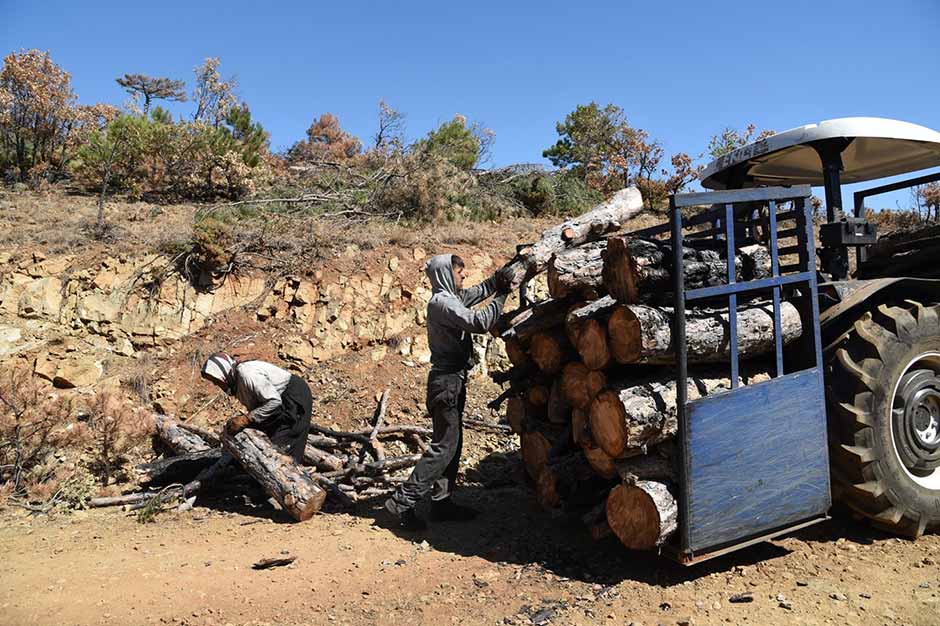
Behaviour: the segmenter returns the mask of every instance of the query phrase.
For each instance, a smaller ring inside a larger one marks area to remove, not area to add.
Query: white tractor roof
[[[701,180],[704,187],[711,189],[726,189],[732,177],[746,187],[767,185],[824,184],[821,158],[809,143],[829,139],[843,138],[852,140],[842,153],[843,170],[840,177],[842,183],[855,183],[940,166],[940,133],[925,127],[896,120],[868,117],[851,117],[825,121],[792,129],[742,147],[711,162],[703,172]]]

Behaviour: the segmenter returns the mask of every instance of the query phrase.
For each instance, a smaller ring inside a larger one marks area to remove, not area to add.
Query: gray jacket
[[[433,370],[444,372],[461,372],[469,368],[472,351],[471,333],[485,333],[495,324],[501,314],[507,294],[498,294],[489,305],[477,312],[468,308],[485,300],[496,293],[495,281],[492,277],[472,288],[456,291],[452,265],[452,255],[445,254],[432,257],[425,268],[432,287],[432,295],[427,308],[427,330]]]

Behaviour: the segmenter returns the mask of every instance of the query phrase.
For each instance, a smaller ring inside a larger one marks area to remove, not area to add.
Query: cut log
[[[165,416],[155,416],[155,432],[160,441],[164,445],[176,455],[197,452],[210,449],[210,447],[202,437],[180,426],[177,422]]]
[[[538,431],[532,430],[521,434],[521,452],[526,471],[533,480],[537,480],[548,459],[548,454],[551,447],[551,443],[545,435]]]
[[[552,386],[549,397],[546,416],[549,422],[555,424],[566,424],[570,422],[571,414],[571,405],[567,400],[563,391],[561,378],[556,378]]]
[[[546,406],[549,402],[551,390],[544,385],[538,384],[532,384],[526,393],[527,400],[534,406]]]
[[[561,497],[558,491],[558,474],[551,466],[546,465],[541,471],[536,479],[536,494],[538,502],[543,508],[550,509],[559,507],[561,504]]]
[[[233,436],[223,435],[223,446],[256,481],[297,521],[305,521],[318,512],[326,497],[326,492],[307,470],[297,465],[287,456],[278,451],[265,434],[253,428],[247,428]]]
[[[635,363],[668,364],[674,362],[675,356],[672,335],[675,314],[672,308],[632,304],[616,306],[607,323],[610,350],[616,362],[624,364]],[[727,360],[730,349],[730,330],[728,313],[726,309],[693,309],[686,312],[686,343],[689,362],[698,363],[722,361]],[[774,330],[773,305],[769,301],[743,305],[737,311],[738,354],[742,359],[774,351]],[[781,302],[780,310],[782,340],[787,344],[799,338],[802,331],[800,315],[795,306],[788,302]]]
[[[604,254],[603,277],[604,285],[609,294],[619,301],[630,304],[641,302],[669,302],[672,296],[672,251],[670,243],[624,235],[609,238]],[[697,248],[683,248],[683,263],[686,290],[727,283],[727,266],[723,249]],[[748,280],[766,275],[763,255],[756,255],[755,247],[747,247],[736,252],[735,261],[736,280]],[[742,257],[749,257],[749,263],[742,262]],[[747,274],[742,270],[745,266],[749,268]]]
[[[564,364],[573,358],[574,352],[566,337],[559,331],[553,332],[539,332],[532,337],[528,351],[529,356],[542,372],[548,375],[554,375],[561,371]]]
[[[613,197],[584,214],[543,232],[539,241],[524,249],[505,265],[512,274],[514,286],[545,270],[552,257],[566,249],[578,246],[584,243],[600,239],[606,234],[617,230],[628,220],[639,214],[643,209],[643,202],[639,191],[635,186],[616,192]]]
[[[606,240],[601,240],[566,250],[553,256],[548,267],[548,284],[550,296],[557,299],[575,296],[588,300],[596,300],[603,291],[602,271],[603,267],[602,251],[606,248]]]
[[[676,501],[664,483],[653,481],[639,481],[634,485],[618,485],[611,490],[606,507],[608,525],[623,545],[630,549],[641,550],[655,549],[664,543],[677,529],[678,509]]]
[[[603,371],[591,370],[579,361],[571,361],[565,365],[560,375],[561,389],[568,403],[573,407],[581,409],[587,409],[594,398],[606,385],[606,376]]]
[[[585,366],[592,370],[602,370],[610,364],[611,354],[608,344],[608,333],[606,324],[594,319],[586,320],[581,327],[574,347]]]
[[[517,309],[503,315],[491,331],[493,335],[501,338],[505,341],[515,340],[525,344],[538,332],[558,326],[562,324],[573,305],[571,301],[552,299],[547,299],[524,309]]]
[[[523,434],[526,421],[528,400],[520,394],[507,399],[506,419],[514,433],[519,434]]]
[[[221,441],[217,430],[215,431],[205,429],[192,424],[182,422],[178,422],[177,425],[184,430],[188,431],[200,437],[212,448],[221,446]]]
[[[579,307],[572,308],[569,312],[565,319],[565,325],[566,333],[572,345],[577,345],[577,339],[584,324],[590,320],[606,321],[610,315],[620,304],[617,300],[610,296],[605,296]]]
[[[609,389],[599,394],[592,403],[590,409],[591,433],[597,445],[612,458],[625,457],[628,452],[639,450],[672,437],[677,430],[676,399],[676,380],[656,380],[638,381],[629,377],[608,382]],[[688,397],[690,401],[731,387],[728,378],[701,378],[690,376],[688,380]]]

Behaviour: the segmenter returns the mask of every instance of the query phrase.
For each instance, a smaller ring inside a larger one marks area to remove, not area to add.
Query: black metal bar
[[[865,198],[911,187],[923,184],[940,181],[940,172],[904,180],[893,183],[871,188],[858,191],[854,193],[854,217],[860,217],[863,209],[863,203]]]
[[[778,200],[787,200],[811,195],[811,189],[810,185],[797,185],[790,187],[771,187],[683,194],[676,198],[676,207],[682,207],[755,201]]]
[[[802,267],[801,263],[797,262],[797,263],[782,265],[779,270],[781,275],[785,274],[792,271],[801,271]]]
[[[810,235],[804,238],[806,250],[804,271],[800,274],[808,274],[808,296],[811,302],[816,366],[819,372],[820,384],[824,384],[822,362],[821,334],[819,320],[819,311],[817,281],[815,266],[815,250],[814,237]],[[812,216],[809,202],[802,202],[804,224],[812,225]]]
[[[687,399],[687,353],[685,307],[684,268],[682,261],[683,238],[681,209],[676,205],[675,196],[670,196],[670,214],[672,225],[674,316],[674,333],[676,350],[677,382],[676,394],[677,402],[677,439],[680,444],[680,461],[679,465],[680,497],[682,505],[680,518],[681,526],[681,550],[688,553],[691,543],[691,532],[687,513],[690,509],[690,500],[688,490],[688,474],[689,454],[687,434],[689,430],[688,418],[686,410]]]
[[[790,246],[785,246],[779,249],[779,254],[784,256],[800,251],[800,247],[798,243]]]
[[[776,377],[781,377],[784,373],[783,369],[782,348],[782,334],[780,306],[780,287],[775,285],[772,289],[773,307],[775,348],[776,366]],[[769,203],[769,219],[771,250],[772,272],[773,277],[779,277],[779,263],[777,247],[778,243],[778,238],[776,212],[776,202],[772,200]]]
[[[795,283],[808,281],[811,274],[815,276],[815,272],[801,272],[796,274],[760,279],[728,285],[720,285],[689,290],[685,293],[684,300],[689,301],[726,296],[730,294],[738,294],[769,289],[776,286],[783,286]]]
[[[729,292],[729,343],[731,387],[732,391],[738,387],[738,364],[737,317],[737,297],[735,292]],[[735,243],[734,221],[733,216],[734,207],[732,203],[728,203],[725,207],[726,251],[727,257],[726,261],[728,277],[728,287],[736,284]]]
[[[777,239],[784,239],[798,236],[798,229],[794,227],[792,228],[780,230],[777,234]]]

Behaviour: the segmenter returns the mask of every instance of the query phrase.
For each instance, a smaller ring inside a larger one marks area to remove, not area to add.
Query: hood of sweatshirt
[[[433,257],[428,261],[425,270],[431,284],[433,294],[444,292],[451,294],[456,295],[455,282],[452,265],[452,254],[441,254]]]

